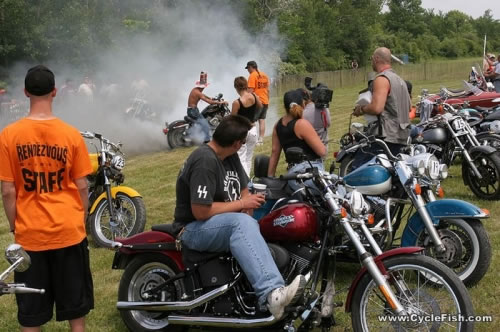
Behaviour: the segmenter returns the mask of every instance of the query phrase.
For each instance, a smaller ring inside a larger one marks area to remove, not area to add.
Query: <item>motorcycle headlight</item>
[[[439,178],[441,173],[441,165],[438,160],[435,156],[429,153],[423,153],[412,157],[407,161],[411,166],[415,174],[422,176],[426,176],[432,180],[435,180]]]
[[[118,155],[114,155],[111,164],[111,166],[114,168],[121,171],[124,168],[125,164],[125,160],[122,156]]]
[[[363,214],[367,211],[369,207],[362,195],[359,191],[355,190],[354,189],[351,193],[350,202],[350,208],[351,212],[354,217],[357,217]]]
[[[448,174],[448,168],[446,164],[441,164],[440,167],[440,179],[443,180],[447,178]]]

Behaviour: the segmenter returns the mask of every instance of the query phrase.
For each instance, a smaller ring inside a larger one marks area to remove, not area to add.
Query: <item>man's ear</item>
[[[57,88],[54,88],[52,92],[51,93],[51,97],[54,98],[57,94]]]
[[[30,95],[24,87],[24,93],[27,98],[30,98]]]

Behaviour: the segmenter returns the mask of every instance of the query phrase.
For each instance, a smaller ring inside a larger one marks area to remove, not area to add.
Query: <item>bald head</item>
[[[373,54],[373,57],[377,58],[378,62],[382,64],[390,64],[391,62],[391,52],[388,48],[384,47],[380,47],[375,50]]]

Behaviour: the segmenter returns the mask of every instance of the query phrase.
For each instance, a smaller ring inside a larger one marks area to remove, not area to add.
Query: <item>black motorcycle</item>
[[[166,122],[163,132],[167,137],[168,144],[172,150],[179,147],[186,147],[203,143],[203,138],[200,139],[201,135],[200,135],[203,131],[198,119],[196,119],[186,115],[183,120],[178,120],[171,123]],[[230,110],[226,104],[213,104],[208,106],[202,110],[201,115],[209,123],[210,134],[212,134],[224,117],[230,114]],[[223,94],[219,93],[213,100],[219,101],[223,101]]]

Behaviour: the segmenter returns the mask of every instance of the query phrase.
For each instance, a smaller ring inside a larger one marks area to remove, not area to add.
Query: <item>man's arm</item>
[[[84,211],[84,221],[86,220],[88,212],[89,207],[88,192],[88,182],[86,177],[79,177],[81,178],[74,179],[74,181],[78,189],[81,199]]]
[[[211,105],[214,104],[227,104],[227,102],[225,101],[220,101],[214,100],[211,98],[203,94],[201,94],[200,99]]]
[[[378,115],[382,113],[384,109],[387,98],[390,91],[390,84],[388,79],[383,76],[379,76],[374,80],[373,85],[372,101],[368,104],[364,106],[356,106],[353,113],[355,116],[359,116],[363,114]]]
[[[15,231],[16,207],[16,190],[14,182],[1,181],[1,185],[2,197],[4,209],[10,226],[10,231],[13,232]]]
[[[244,210],[255,209],[261,206],[265,201],[265,196],[261,194],[257,194],[253,195],[249,194],[245,194],[241,199],[229,202],[214,202],[210,205],[194,204],[193,202],[191,205],[192,212],[196,220],[206,220],[210,218],[215,215],[223,213],[232,212],[240,212]]]

